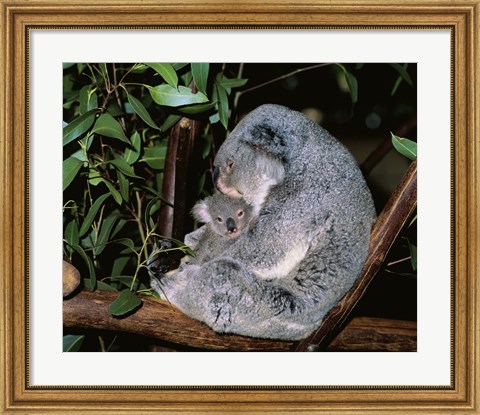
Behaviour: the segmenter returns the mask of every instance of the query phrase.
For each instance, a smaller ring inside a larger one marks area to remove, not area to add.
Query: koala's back
[[[267,123],[274,135],[285,138],[277,145],[282,147],[282,154],[285,164],[285,179],[281,184],[272,188],[261,210],[259,224],[263,232],[269,232],[268,228],[273,225],[265,217],[273,218],[277,234],[288,231],[298,233],[303,229],[304,233],[313,235],[323,231],[325,221],[336,224],[332,229],[340,236],[344,233],[351,233],[350,237],[364,239],[369,237],[370,228],[376,217],[374,205],[370,191],[356,161],[348,150],[326,130],[300,113],[281,106],[267,104],[256,109],[233,131],[238,138],[246,134],[255,135],[255,126],[262,127]]]

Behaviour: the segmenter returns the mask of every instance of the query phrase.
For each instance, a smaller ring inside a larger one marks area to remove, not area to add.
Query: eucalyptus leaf
[[[117,204],[120,205],[122,204],[122,198],[120,193],[119,192],[109,181],[102,178],[102,181],[107,187]]]
[[[178,72],[181,69],[187,66],[189,64],[187,63],[173,63],[172,66],[174,70]]]
[[[406,81],[409,85],[413,86],[413,82],[410,76],[407,71],[408,65],[406,62],[403,66],[397,63],[390,63],[389,65],[395,69],[399,74],[402,79]]]
[[[115,288],[108,284],[102,281],[97,281],[97,288],[98,290],[107,291],[117,291]]]
[[[81,237],[87,232],[91,225],[98,211],[105,201],[110,195],[109,193],[105,193],[97,198],[93,203],[88,212],[80,228],[79,232],[79,236]]]
[[[91,127],[95,120],[97,110],[90,110],[85,113],[71,122],[63,128],[63,146],[69,143],[87,131]]]
[[[179,115],[169,115],[165,120],[161,126],[161,131],[164,132],[166,131],[175,125],[182,117]]]
[[[179,107],[179,111],[186,114],[197,114],[205,112],[215,107],[216,103],[217,102],[210,102],[203,104],[199,104],[188,106]]]
[[[127,177],[120,171],[117,171],[117,176],[119,184],[120,193],[124,201],[127,202],[129,201],[129,181]]]
[[[216,81],[216,87],[218,99],[218,110],[219,118],[221,123],[226,130],[228,127],[228,117],[229,105],[227,92],[223,86]]]
[[[223,76],[217,78],[217,82],[218,82],[225,88],[235,88],[243,86],[248,82],[248,79],[236,78],[227,78]]]
[[[212,124],[214,124],[220,121],[220,118],[218,113],[214,113],[216,114],[212,114],[209,118],[209,122]]]
[[[112,238],[114,237],[120,232],[127,222],[125,219],[121,218],[117,223],[115,227],[112,232],[111,236]]]
[[[202,148],[202,158],[205,159],[208,157],[211,151],[213,142],[213,136],[211,135],[204,135],[201,137],[202,141],[201,140]]]
[[[122,238],[112,241],[112,242],[120,244],[125,246],[131,250],[133,252],[135,252],[135,247],[134,243],[131,239],[127,238]]]
[[[350,93],[352,102],[354,105],[358,100],[358,83],[356,77],[349,72],[345,70],[345,76],[347,84],[349,88]]]
[[[82,114],[87,112],[98,108],[98,98],[95,92],[96,88],[92,89],[92,85],[87,85],[81,88],[79,95],[80,111],[81,115]]]
[[[129,287],[132,285],[134,277],[133,276],[119,275],[118,276],[112,277],[112,281],[118,282],[124,286]]]
[[[75,152],[71,154],[71,156],[76,158],[83,162],[87,161],[87,155],[86,153],[90,147],[93,141],[94,135],[88,135],[78,141],[78,144],[79,142],[81,148],[79,149]]]
[[[109,76],[107,67],[106,63],[100,63],[99,66],[101,74],[105,81],[106,84],[109,79]]]
[[[79,232],[78,225],[75,219],[70,222],[67,225],[65,229],[64,237],[66,241],[67,241],[69,245],[78,245],[79,243]]]
[[[72,182],[83,165],[82,161],[75,157],[70,157],[63,161],[63,190],[65,190]]]
[[[352,104],[355,104],[358,100],[358,84],[357,80],[355,76],[349,72],[345,66],[341,64],[336,64],[342,71],[343,73],[350,93]]]
[[[410,252],[411,258],[411,263],[413,270],[416,270],[417,268],[417,246],[412,243],[409,240],[408,243],[409,248]]]
[[[394,147],[398,152],[411,160],[415,160],[417,157],[417,143],[406,138],[402,138],[395,135],[391,132],[392,143]]]
[[[96,273],[95,268],[91,259],[85,252],[81,246],[77,245],[72,245],[72,247],[82,258],[88,267],[90,279],[89,278],[90,283],[90,287],[92,290],[95,289],[96,285]]]
[[[141,180],[141,177],[136,175],[135,174],[132,167],[122,158],[119,157],[112,160],[107,161],[106,163],[112,165],[118,170],[125,175],[131,177],[136,178],[140,178]]]
[[[209,63],[191,63],[191,66],[193,78],[198,89],[200,91],[204,94],[207,95],[206,89],[208,80],[209,68]]]
[[[199,92],[194,94],[190,88],[179,85],[178,89],[174,88],[169,85],[161,85],[154,87],[145,85],[148,89],[154,101],[158,104],[164,106],[175,107],[208,102],[208,98],[203,93]]]
[[[97,119],[91,133],[96,133],[101,135],[118,139],[126,143],[130,143],[124,132],[119,122],[108,113],[104,113]]]
[[[142,162],[146,162],[152,169],[160,170],[164,168],[166,153],[167,149],[166,146],[157,146],[155,147],[150,147],[145,149],[144,156],[139,160]]]
[[[144,214],[146,223],[149,223],[150,225],[150,221],[152,213],[152,209],[158,202],[161,198],[160,196],[157,196],[150,200],[145,209],[145,210]]]
[[[140,135],[136,130],[133,135],[131,137],[131,144],[132,148],[128,147],[125,151],[124,156],[123,156],[126,162],[130,165],[134,164],[138,159],[140,155],[141,145],[141,139]]]
[[[125,314],[134,310],[140,306],[142,302],[132,291],[128,290],[123,290],[120,294],[109,306],[109,313],[114,316],[120,316]]]
[[[83,279],[83,284],[86,290],[94,291],[96,288],[96,282],[93,286],[90,279]]]
[[[93,168],[92,167],[89,169],[88,176],[88,181],[91,185],[96,186],[103,181],[103,179],[99,172]]]
[[[160,129],[151,117],[147,110],[140,100],[129,94],[127,94],[128,101],[137,115],[143,120],[146,124],[155,129]]]
[[[109,237],[114,225],[118,218],[117,214],[113,214],[104,219],[101,224],[98,236],[94,250],[95,256],[99,256],[103,251],[109,242]]]
[[[391,92],[391,96],[395,95],[395,94],[398,89],[398,88],[402,82],[402,78],[399,76],[396,80],[393,87]]]
[[[85,336],[83,335],[67,335],[63,336],[63,352],[78,352],[80,349],[83,343]]]
[[[171,64],[165,63],[146,63],[147,66],[155,70],[172,88],[178,88],[178,77],[174,69]]]
[[[111,274],[109,274],[113,277],[121,274],[128,263],[131,259],[131,255],[128,255],[124,256],[117,256],[113,262]]]

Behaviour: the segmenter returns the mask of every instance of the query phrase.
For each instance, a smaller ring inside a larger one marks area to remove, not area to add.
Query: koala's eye
[[[223,221],[224,220],[220,217],[218,217],[216,218],[217,222],[222,223]]]
[[[237,214],[238,217],[242,217],[244,214],[244,213],[241,209]]]
[[[232,171],[234,166],[234,162],[232,161],[228,161],[227,164],[227,172],[231,172]]]

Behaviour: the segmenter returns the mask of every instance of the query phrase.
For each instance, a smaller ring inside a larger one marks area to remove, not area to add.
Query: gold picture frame
[[[1,389],[0,410],[6,414],[74,413],[91,414],[146,413],[293,413],[405,413],[480,413],[478,385],[480,346],[478,271],[479,267],[478,186],[480,151],[479,105],[480,101],[479,58],[479,0],[455,2],[438,0],[408,0],[400,2],[385,0],[360,0],[353,2],[309,0],[294,3],[283,0],[220,2],[214,0],[158,1],[106,0],[100,3],[86,0],[34,0],[28,1],[0,0],[2,17],[2,71],[0,134],[0,198],[2,202],[0,229],[1,251],[0,305]],[[455,193],[453,263],[453,336],[452,381],[450,387],[323,387],[214,387],[157,388],[141,387],[35,387],[28,385],[28,357],[26,317],[29,307],[26,282],[29,236],[27,232],[28,192],[28,113],[27,52],[30,28],[116,28],[153,27],[162,25],[188,28],[193,25],[205,28],[251,26],[265,29],[277,27],[379,28],[409,29],[413,27],[450,30],[453,36],[452,57],[454,78],[452,83],[454,156],[454,185]]]

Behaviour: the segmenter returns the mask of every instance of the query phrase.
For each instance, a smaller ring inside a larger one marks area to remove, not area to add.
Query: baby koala
[[[248,230],[254,219],[253,208],[242,198],[231,198],[219,192],[196,203],[192,209],[192,213],[194,217],[198,222],[206,224],[206,228],[202,232],[198,239],[189,243],[195,251],[195,262],[202,263],[207,261],[211,258],[218,256],[232,241],[243,233]]]
[[[192,209],[192,213],[194,217],[198,222],[207,224],[210,230],[221,236],[231,239],[238,237],[249,225],[253,218],[252,214],[253,212],[252,207],[247,204],[243,198],[232,198],[220,193],[217,193],[207,198],[196,203]]]

